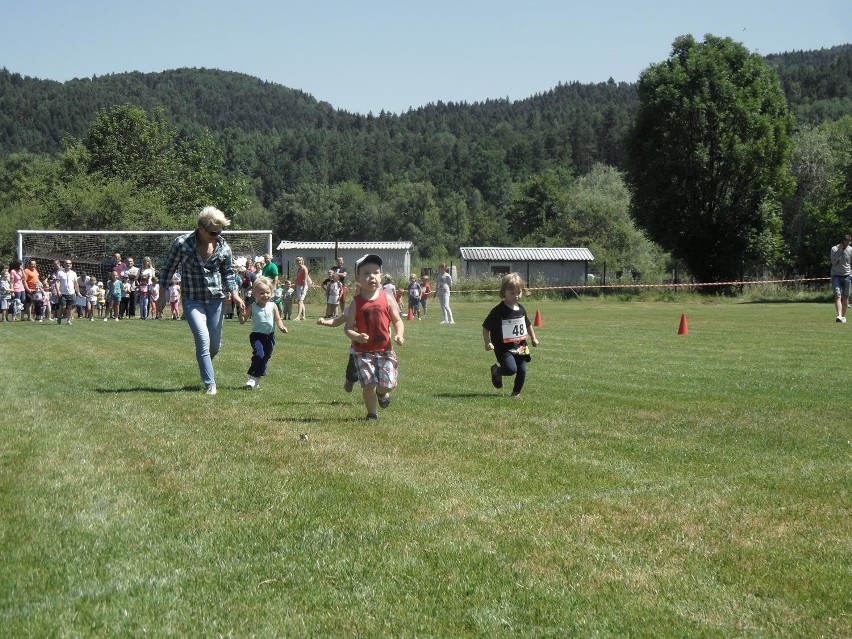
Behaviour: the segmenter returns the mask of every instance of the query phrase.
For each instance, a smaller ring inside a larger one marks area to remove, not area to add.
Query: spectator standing
[[[348,290],[346,283],[346,277],[348,277],[348,271],[344,264],[344,260],[342,256],[337,256],[336,261],[336,265],[331,269],[337,273],[341,289],[340,294],[340,308],[341,314],[345,309],[347,300]]]
[[[303,321],[306,319],[305,314],[305,299],[311,283],[308,269],[304,262],[304,258],[300,256],[296,258],[296,288],[295,297],[297,305],[297,316],[295,321]]]
[[[10,277],[8,268],[4,265],[0,264],[0,322],[9,322],[8,315],[12,294]]]
[[[24,284],[23,266],[21,261],[17,259],[13,259],[9,267],[9,274],[11,285],[11,308],[13,320],[19,322],[26,298],[26,290]]]
[[[429,297],[432,292],[429,276],[424,275],[421,279],[422,291],[421,302],[422,312],[422,316],[426,318]]]
[[[279,287],[279,269],[272,259],[272,255],[270,253],[266,253],[263,257],[264,262],[261,271],[262,275],[270,280],[273,292]]]
[[[437,278],[437,295],[443,315],[443,319],[440,324],[454,324],[454,320],[452,311],[450,307],[450,299],[451,289],[453,282],[452,277],[449,272],[448,266],[443,262],[439,267],[440,272]]]
[[[68,326],[72,325],[72,316],[74,308],[76,305],[76,298],[80,296],[80,289],[76,272],[72,268],[73,264],[70,260],[66,260],[63,268],[58,271],[56,275],[56,286],[59,299],[59,307],[56,314],[56,322],[60,324],[64,313]]]
[[[37,262],[33,259],[27,261],[27,266],[23,272],[24,278],[23,282],[26,294],[24,313],[28,320],[34,320],[34,315],[41,315],[38,313],[33,313],[32,308],[33,296],[36,291],[37,286],[40,282],[40,278],[37,266]]]

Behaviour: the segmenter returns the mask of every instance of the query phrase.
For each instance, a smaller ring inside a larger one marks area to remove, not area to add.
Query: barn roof
[[[350,249],[355,250],[388,250],[409,249],[413,246],[412,242],[397,241],[393,242],[327,242],[329,241],[306,242],[290,241],[284,240],[278,245],[277,250],[284,250],[315,249],[319,250],[334,249],[335,245],[340,249],[346,250]]]
[[[524,247],[460,247],[462,260],[471,261],[594,261],[593,254],[586,248],[546,248]]]

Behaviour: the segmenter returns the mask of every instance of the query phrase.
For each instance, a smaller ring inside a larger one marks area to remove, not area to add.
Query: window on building
[[[509,273],[510,273],[510,266],[507,264],[492,264],[490,267],[491,275],[494,276],[501,277]]]

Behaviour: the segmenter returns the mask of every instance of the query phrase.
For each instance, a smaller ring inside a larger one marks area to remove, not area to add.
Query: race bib
[[[518,317],[520,318],[502,319],[502,331],[503,343],[513,343],[522,341],[526,339],[526,332],[525,317]]]

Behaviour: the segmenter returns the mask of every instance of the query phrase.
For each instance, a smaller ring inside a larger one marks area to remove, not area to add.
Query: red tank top
[[[355,295],[356,310],[355,321],[357,332],[369,334],[370,338],[366,344],[354,343],[354,347],[357,352],[374,352],[392,350],[390,335],[390,316],[387,299],[387,295],[382,289],[376,300],[368,300],[360,295]]]
[[[305,286],[306,280],[306,276],[305,271],[300,268],[297,272],[296,279],[296,286]]]

